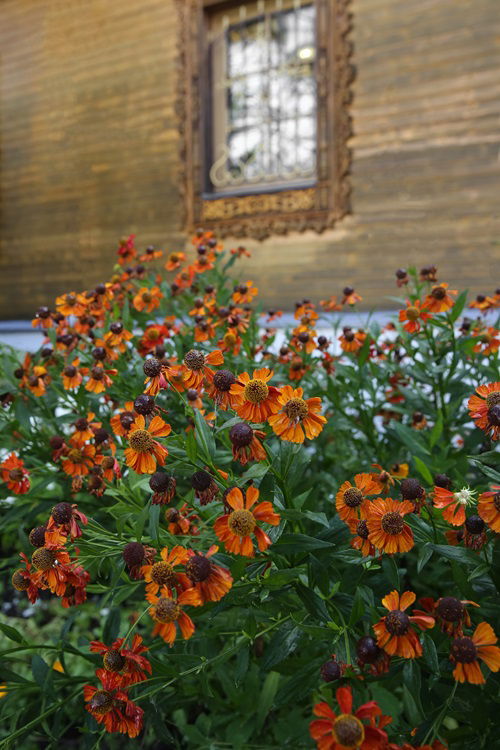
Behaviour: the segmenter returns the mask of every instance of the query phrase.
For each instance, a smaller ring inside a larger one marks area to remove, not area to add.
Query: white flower
[[[454,493],[454,496],[457,502],[462,505],[467,506],[475,503],[475,491],[470,489],[469,487],[464,487],[459,491]]]

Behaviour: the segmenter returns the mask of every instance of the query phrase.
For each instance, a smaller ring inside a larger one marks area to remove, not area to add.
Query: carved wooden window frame
[[[179,58],[177,111],[181,144],[181,165],[180,182],[184,203],[183,229],[189,232],[198,227],[214,230],[218,236],[249,237],[261,240],[273,234],[284,235],[291,231],[313,230],[321,232],[334,226],[337,221],[350,212],[350,184],[349,177],[351,154],[348,144],[352,131],[350,109],[354,68],[351,62],[352,44],[349,38],[351,27],[350,0],[315,0],[317,24],[317,108],[318,114],[316,183],[313,187],[272,190],[267,187],[257,194],[207,197],[203,192],[204,178],[202,116],[202,72],[207,52],[204,34],[206,8],[214,5],[214,0],[176,0],[179,28]]]

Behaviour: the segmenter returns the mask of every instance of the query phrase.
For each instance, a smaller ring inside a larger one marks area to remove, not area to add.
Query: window
[[[182,173],[185,197],[185,227],[190,230],[198,226],[215,229],[219,235],[265,237],[270,234],[309,229],[322,231],[349,211],[349,168],[350,104],[353,73],[350,56],[348,0],[186,0],[178,0],[180,43],[179,127],[182,135]]]
[[[247,10],[245,5],[239,7],[240,22],[230,23],[230,15],[224,12],[212,19],[212,40],[209,47],[211,78],[210,137],[207,165],[207,191],[215,193],[230,192],[259,192],[265,187],[275,187],[314,182],[316,166],[316,83],[314,71],[315,49],[315,6],[296,2],[288,9],[275,10],[276,3],[260,1],[257,5],[258,16],[246,20]]]

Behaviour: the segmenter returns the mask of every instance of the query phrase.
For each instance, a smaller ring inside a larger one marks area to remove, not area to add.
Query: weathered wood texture
[[[0,317],[29,316],[34,308],[66,290],[85,287],[107,277],[119,235],[136,231],[143,245],[151,243],[168,248],[182,244],[180,198],[177,187],[178,141],[175,113],[177,33],[172,0],[0,0],[1,187]],[[258,282],[266,302],[283,306],[306,294],[316,299],[339,291],[344,283],[353,283],[365,297],[366,306],[383,304],[383,294],[393,294],[393,271],[401,265],[435,263],[451,285],[469,286],[472,292],[489,291],[500,284],[500,42],[499,0],[352,0],[356,68],[352,182],[352,215],[341,221],[335,230],[318,235],[311,232],[247,243],[254,253],[242,274]]]

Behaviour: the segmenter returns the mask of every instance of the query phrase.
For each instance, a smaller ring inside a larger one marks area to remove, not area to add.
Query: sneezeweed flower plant
[[[235,282],[234,265],[250,256],[242,246],[226,252],[211,233],[198,230],[187,253],[139,247],[133,235],[120,240],[113,276],[87,291],[69,291],[35,312],[33,326],[40,334],[40,349],[25,356],[5,346],[2,352],[0,463],[3,609],[0,618],[0,747],[171,748],[318,748],[322,750],[440,750],[498,746],[497,698],[500,685],[500,650],[497,640],[500,606],[500,379],[498,367],[500,290],[469,300],[440,278],[436,266],[396,270],[395,286],[401,292],[401,311],[381,325],[367,318],[347,326],[341,313],[361,303],[363,294],[347,285],[318,304],[306,297],[295,304],[292,316],[260,308],[254,281]]]

